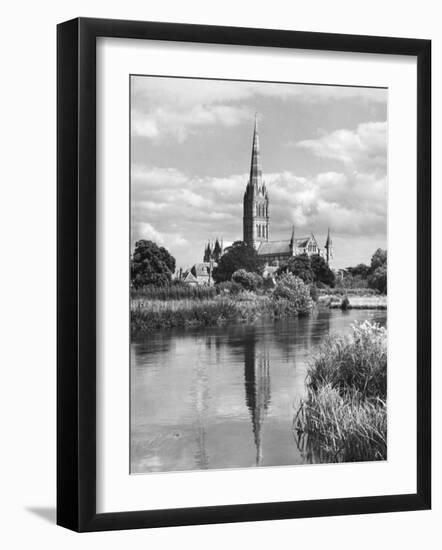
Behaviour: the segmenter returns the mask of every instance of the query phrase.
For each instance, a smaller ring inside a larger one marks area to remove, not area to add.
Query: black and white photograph
[[[387,123],[388,89],[293,83],[237,81],[130,75],[130,139],[131,247],[130,270],[131,357],[130,466],[132,474],[161,472],[387,460]]]

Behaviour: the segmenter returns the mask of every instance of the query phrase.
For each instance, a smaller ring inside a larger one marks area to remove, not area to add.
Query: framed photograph
[[[431,43],[427,40],[81,18],[58,25],[58,422],[57,523],[76,532],[430,509],[430,381]]]

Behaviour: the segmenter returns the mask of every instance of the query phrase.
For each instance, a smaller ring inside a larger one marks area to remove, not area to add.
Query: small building
[[[189,270],[184,273],[183,282],[193,285],[210,285],[214,284],[212,273],[214,268],[217,267],[217,263],[212,261],[208,262],[202,262],[194,264]]]

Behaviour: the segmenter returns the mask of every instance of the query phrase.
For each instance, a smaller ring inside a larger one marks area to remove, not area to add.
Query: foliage
[[[291,258],[288,262],[284,263],[277,271],[277,275],[280,275],[287,272],[287,271],[296,276],[300,278],[303,282],[308,284],[314,281],[314,274],[312,269],[310,257],[306,254],[301,254]]]
[[[386,399],[387,385],[387,333],[385,328],[376,323],[365,321],[353,323],[351,327],[351,334],[347,336],[339,336],[333,335],[325,338],[320,347],[308,372],[307,387],[315,391],[323,384],[330,384],[339,391],[343,398],[349,390],[357,391],[364,398],[379,398]]]
[[[343,289],[349,289],[368,288],[368,284],[367,279],[362,277],[362,275],[353,275],[350,273],[346,273],[338,279],[336,283],[336,287]]]
[[[244,297],[230,297],[221,295],[212,300],[201,300],[143,301],[131,301],[131,330],[133,334],[161,328],[218,326],[226,322],[252,322],[270,310],[271,300],[268,296],[257,296],[251,293],[244,293]]]
[[[338,391],[330,386],[324,385],[315,393],[310,392],[307,400],[298,411],[295,421],[295,427],[297,431],[297,445],[308,461],[323,463],[372,461],[385,460],[387,456],[387,424],[386,403],[380,399],[372,400],[361,400],[357,394],[350,392],[346,398],[341,397]]]
[[[309,313],[313,307],[313,303],[308,286],[298,277],[290,273],[283,273],[278,279],[274,290],[273,295],[276,300],[286,300],[294,311],[300,315],[305,315]]]
[[[217,294],[228,294],[235,295],[242,291],[243,287],[238,283],[231,281],[224,281],[216,284],[214,288],[215,288]]]
[[[372,288],[376,289],[383,294],[387,293],[387,250],[378,249],[372,256],[371,263],[370,274],[368,278],[368,285]]]
[[[324,258],[318,254],[314,254],[310,258],[311,269],[313,273],[314,281],[323,283],[332,287],[334,286],[335,282],[335,276]]]
[[[384,265],[377,267],[373,273],[369,276],[368,283],[370,287],[379,291],[380,293],[385,294],[387,293],[387,266],[385,263]]]
[[[311,284],[309,288],[311,298],[315,303],[318,302],[318,292],[316,284]]]
[[[346,271],[351,275],[354,277],[359,277],[362,279],[366,279],[369,273],[370,269],[370,267],[365,264],[361,263],[354,267],[347,267]]]
[[[165,286],[169,284],[175,269],[175,259],[164,247],[160,247],[152,241],[145,240],[141,240],[135,243],[135,248],[131,262],[131,280],[132,286],[136,289],[146,285]]]
[[[257,273],[249,272],[243,269],[239,269],[232,274],[232,281],[239,284],[246,290],[256,290],[263,285],[263,278],[259,275]]]
[[[371,260],[370,272],[372,273],[378,268],[382,266],[387,264],[387,251],[379,248],[375,252],[372,257]]]
[[[369,460],[381,460],[386,458],[387,422],[386,400],[387,392],[387,331],[377,324],[366,321],[353,324],[350,337],[330,336],[325,338],[308,370],[307,381],[307,399],[302,402],[294,423],[298,436],[298,442],[311,458],[315,456],[330,462]]]
[[[241,241],[235,241],[232,246],[227,249],[220,259],[218,265],[213,272],[213,276],[216,283],[220,282],[230,280],[234,272],[241,269],[261,275],[264,267],[262,262],[259,258],[257,252],[254,247]]]
[[[203,300],[212,298],[216,296],[217,292],[216,288],[212,286],[202,285],[190,285],[180,281],[174,281],[169,285],[160,287],[152,285],[147,285],[131,291],[131,299],[143,298],[149,300],[175,300],[188,299]]]

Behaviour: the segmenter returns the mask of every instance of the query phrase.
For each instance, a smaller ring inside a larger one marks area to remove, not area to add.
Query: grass
[[[285,316],[308,315],[313,306],[308,287],[299,279],[291,275],[285,275],[273,290],[262,288],[254,292],[245,290],[237,283],[229,281],[212,287],[195,287],[179,284],[159,288],[145,287],[141,290],[132,291],[131,300],[131,333],[135,334],[161,328],[217,326],[227,322],[253,322],[262,316],[277,318]]]
[[[387,455],[387,338],[385,329],[376,324],[366,321],[352,325],[352,332],[349,337],[331,336],[325,339],[308,370],[307,379],[307,397],[301,404],[293,422],[298,445],[308,460],[314,462],[341,462],[379,460],[385,460]]]
[[[168,301],[173,300],[183,300],[187,299],[198,300],[206,300],[214,298],[217,294],[217,290],[214,286],[192,285],[181,283],[160,287],[152,285],[148,285],[136,290],[134,288],[131,292],[131,299],[135,300],[139,299]]]
[[[131,328],[133,334],[158,328],[197,327],[217,326],[227,322],[252,322],[272,309],[270,297],[253,295],[244,292],[234,299],[229,297],[219,296],[209,300],[173,300],[167,301],[138,299],[131,302]]]

